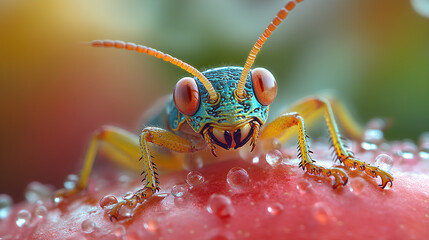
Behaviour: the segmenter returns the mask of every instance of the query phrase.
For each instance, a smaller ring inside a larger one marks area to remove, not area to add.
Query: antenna
[[[277,15],[268,26],[260,37],[254,45],[248,56],[241,75],[235,94],[238,98],[242,99],[245,98],[244,92],[244,88],[247,78],[247,76],[253,64],[255,59],[261,48],[265,42],[280,23],[287,17],[288,13],[294,9],[297,3],[304,1],[302,0],[294,0],[288,2],[277,14]]]
[[[119,49],[134,50],[140,53],[145,53],[151,56],[155,56],[155,57],[171,63],[183,69],[189,73],[196,77],[201,81],[208,92],[210,96],[210,102],[216,102],[218,98],[217,94],[209,80],[199,71],[192,66],[176,58],[155,49],[133,43],[116,40],[117,41],[109,40],[96,40],[91,42],[91,46],[98,47],[114,47]]]

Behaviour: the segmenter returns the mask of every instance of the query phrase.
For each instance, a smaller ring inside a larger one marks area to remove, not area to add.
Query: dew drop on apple
[[[145,221],[144,226],[144,228],[148,231],[152,233],[156,233],[159,229],[159,223],[157,219],[153,218],[152,218]]]
[[[297,182],[297,187],[298,191],[302,194],[306,194],[307,192],[311,191],[312,184],[308,181],[304,179],[302,179]]]
[[[188,191],[188,187],[185,185],[177,185],[173,186],[173,187],[171,191],[171,193],[174,197],[179,198],[183,197],[186,192]]]
[[[365,187],[365,182],[362,178],[358,177],[354,178],[352,178],[350,184],[350,190],[353,194],[358,195],[360,195],[364,189]]]
[[[34,215],[39,218],[44,218],[47,214],[47,208],[45,206],[41,205],[37,205],[35,209],[34,210]]]
[[[0,219],[4,219],[8,217],[10,215],[12,208],[13,203],[12,199],[9,195],[5,194],[0,194]]]
[[[53,186],[46,185],[36,181],[34,181],[27,185],[25,192],[25,196],[26,200],[30,203],[35,203],[36,201],[48,198],[52,195],[53,190]]]
[[[419,138],[419,158],[422,160],[428,160],[429,158],[429,132],[424,132]]]
[[[424,148],[426,149],[421,149],[419,152],[419,156],[420,160],[429,160],[429,148]]]
[[[254,164],[258,164],[260,162],[260,158],[257,156],[256,156],[252,158],[252,163]]]
[[[277,215],[278,215],[282,212],[284,208],[282,204],[277,202],[275,203],[270,204],[267,208],[268,213],[274,216]]]
[[[75,188],[79,180],[79,177],[78,176],[74,174],[69,174],[65,182],[64,183],[64,188],[70,190]]]
[[[281,164],[282,161],[284,157],[281,151],[280,151],[276,149],[271,151],[266,154],[266,160],[269,165],[273,166],[273,167],[278,165]]]
[[[128,192],[124,194],[123,198],[124,200],[128,200],[131,199],[134,194],[133,192]]]
[[[54,197],[54,201],[53,199],[55,205],[57,206],[62,202],[64,201],[64,198],[59,196]]]
[[[205,180],[203,176],[200,172],[196,171],[192,171],[188,173],[186,182],[191,186],[196,186],[201,184],[204,183],[204,179]]]
[[[112,195],[108,195],[104,196],[104,197],[100,199],[99,204],[102,209],[104,209],[118,203],[118,201],[116,197]]]
[[[364,131],[363,141],[368,143],[377,144],[377,145],[383,141],[383,137],[384,135],[382,131],[383,130],[377,129],[368,129]]]
[[[118,238],[121,239],[123,239],[124,238],[126,234],[126,230],[124,226],[120,225],[118,225],[114,227],[113,231],[113,235]]]
[[[416,162],[417,159],[415,157],[413,152],[409,151],[403,151],[401,152],[400,153],[400,162],[403,163],[408,163],[412,164]]]
[[[332,217],[332,213],[331,209],[324,203],[322,202],[318,202],[313,205],[312,210],[313,216],[316,221],[320,224],[322,225],[326,225]]]
[[[24,210],[20,210],[17,215],[16,224],[18,227],[22,227],[28,224],[31,218],[31,214],[28,210],[22,209]]]
[[[94,232],[95,228],[96,228],[96,224],[91,220],[89,219],[84,220],[81,224],[81,228],[82,232],[86,233],[90,233]]]
[[[381,169],[385,171],[390,171],[393,166],[393,161],[392,157],[386,154],[381,154],[377,156],[375,160],[375,165],[379,167]]]
[[[240,189],[244,187],[248,184],[249,180],[249,176],[246,170],[240,167],[235,167],[230,169],[227,175],[227,182],[231,188]]]
[[[230,198],[224,195],[220,194],[212,194],[209,199],[208,202],[207,208],[208,212],[220,218],[226,218],[232,216],[234,212],[234,209],[232,205],[231,200]]]

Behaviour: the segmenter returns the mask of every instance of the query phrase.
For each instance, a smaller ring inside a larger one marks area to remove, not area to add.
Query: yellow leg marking
[[[293,126],[298,126],[298,148],[299,152],[298,156],[301,160],[300,165],[304,170],[311,174],[322,175],[327,177],[332,176],[335,178],[333,185],[334,188],[336,188],[347,183],[348,178],[345,172],[340,169],[330,168],[326,168],[316,165],[314,161],[309,154],[310,152],[308,145],[307,138],[304,121],[302,117],[297,113],[286,113],[288,114],[283,114],[267,125],[263,128],[261,133],[260,138],[264,139],[277,138],[286,132],[287,129]]]

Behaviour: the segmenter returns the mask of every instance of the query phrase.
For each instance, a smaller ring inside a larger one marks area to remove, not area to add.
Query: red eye
[[[190,116],[194,115],[198,109],[200,100],[198,89],[198,87],[194,79],[189,77],[184,77],[177,83],[174,89],[173,94],[173,98],[175,105],[179,111],[183,114]]]
[[[266,106],[272,103],[275,98],[277,94],[277,85],[274,76],[267,70],[263,68],[255,68],[252,72],[252,74],[253,88],[257,99],[261,104]]]

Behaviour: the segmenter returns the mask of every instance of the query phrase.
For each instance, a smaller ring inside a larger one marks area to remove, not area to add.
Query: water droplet
[[[134,211],[133,211],[134,209],[127,206],[123,206],[120,211],[119,214],[120,214],[120,218],[131,218],[133,215]]]
[[[118,179],[118,182],[119,180],[120,184],[125,185],[131,182],[133,179],[132,177],[126,174],[122,174]]]
[[[158,231],[159,229],[159,224],[157,220],[158,219],[153,218],[148,220],[144,223],[144,228],[148,231],[152,233],[154,233]]]
[[[63,197],[57,196],[55,197],[54,198],[54,203],[56,206],[60,204],[64,199]]]
[[[204,178],[200,172],[194,171],[192,171],[188,173],[187,178],[187,183],[191,186],[196,186],[203,183],[204,182]]]
[[[401,159],[400,160],[401,163],[415,163],[417,159],[414,158],[414,153],[409,151],[402,151],[400,154]]]
[[[192,154],[185,154],[183,159],[182,161],[182,165],[185,170],[190,171],[197,170],[202,168],[204,164],[203,159],[200,155],[190,153]]]
[[[350,187],[350,191],[354,193],[353,194],[357,195],[361,194],[363,190],[365,187],[365,182],[362,178],[358,177],[351,179]]]
[[[64,188],[70,190],[75,188],[79,180],[79,177],[78,176],[74,174],[69,174],[65,182],[64,183]]]
[[[252,158],[252,163],[254,164],[258,164],[260,160],[258,156],[254,156],[256,157]]]
[[[45,199],[49,198],[52,194],[53,190],[54,190],[52,186],[41,184],[43,183],[38,182],[34,181],[36,182],[31,182],[26,188],[25,192],[25,196],[26,200],[30,203],[35,203],[36,201]]]
[[[188,190],[188,186],[184,185],[176,185],[172,188],[171,192],[173,196],[178,198],[183,197],[183,196]]]
[[[104,196],[104,197],[100,199],[99,204],[102,209],[104,209],[112,206],[117,203],[118,203],[118,201],[116,197],[112,195],[108,195]]]
[[[425,149],[421,149],[419,153],[419,156],[421,160],[429,160],[429,148],[423,148]]]
[[[332,212],[330,208],[323,203],[322,202],[318,202],[316,203],[315,203],[312,210],[313,214],[313,216],[319,224],[324,225],[326,225],[329,221],[329,220],[332,216]]]
[[[427,0],[411,0],[411,4],[414,10],[419,14],[424,17],[429,18],[429,1]]]
[[[302,194],[304,194],[310,191],[312,186],[312,184],[308,181],[304,179],[302,179],[297,182],[297,187],[298,191]]]
[[[267,163],[274,167],[275,166],[280,165],[284,157],[282,153],[278,150],[272,150],[266,154],[266,159]]]
[[[267,211],[272,215],[278,215],[282,212],[284,208],[283,205],[277,202],[271,204],[267,207]]]
[[[126,234],[126,230],[124,226],[120,225],[118,225],[114,227],[113,231],[113,235],[118,238],[122,239]]]
[[[42,205],[38,205],[34,210],[34,215],[38,217],[38,218],[42,218],[46,216],[47,214],[47,209],[46,207]]]
[[[31,214],[28,210],[22,209],[24,210],[20,210],[17,215],[16,225],[19,227],[22,227],[28,224],[31,218]]]
[[[367,142],[362,142],[361,144],[361,148],[367,151],[373,151],[378,149],[378,146],[376,144]]]
[[[393,166],[393,158],[386,154],[379,154],[375,159],[375,165],[379,167],[381,169],[385,171],[390,171]]]
[[[207,208],[208,212],[217,216],[221,218],[224,218],[232,216],[234,211],[230,198],[224,195],[218,194],[212,194],[209,199]]]
[[[248,184],[249,180],[249,176],[246,170],[242,168],[238,167],[235,167],[230,169],[227,175],[227,181],[230,187],[238,189],[240,189],[244,187]]]
[[[9,195],[5,194],[0,194],[0,219],[4,219],[8,217],[10,214],[12,209],[12,205],[13,203],[12,199]]]
[[[363,141],[368,143],[377,144],[381,143],[383,140],[383,132],[379,129],[368,129],[364,131]]]
[[[96,224],[91,220],[89,219],[87,219],[83,221],[81,225],[82,232],[86,233],[90,233],[94,232],[95,228],[96,228]]]
[[[132,198],[134,194],[133,192],[126,192],[128,193],[124,194],[123,198],[124,200],[128,200]]]

